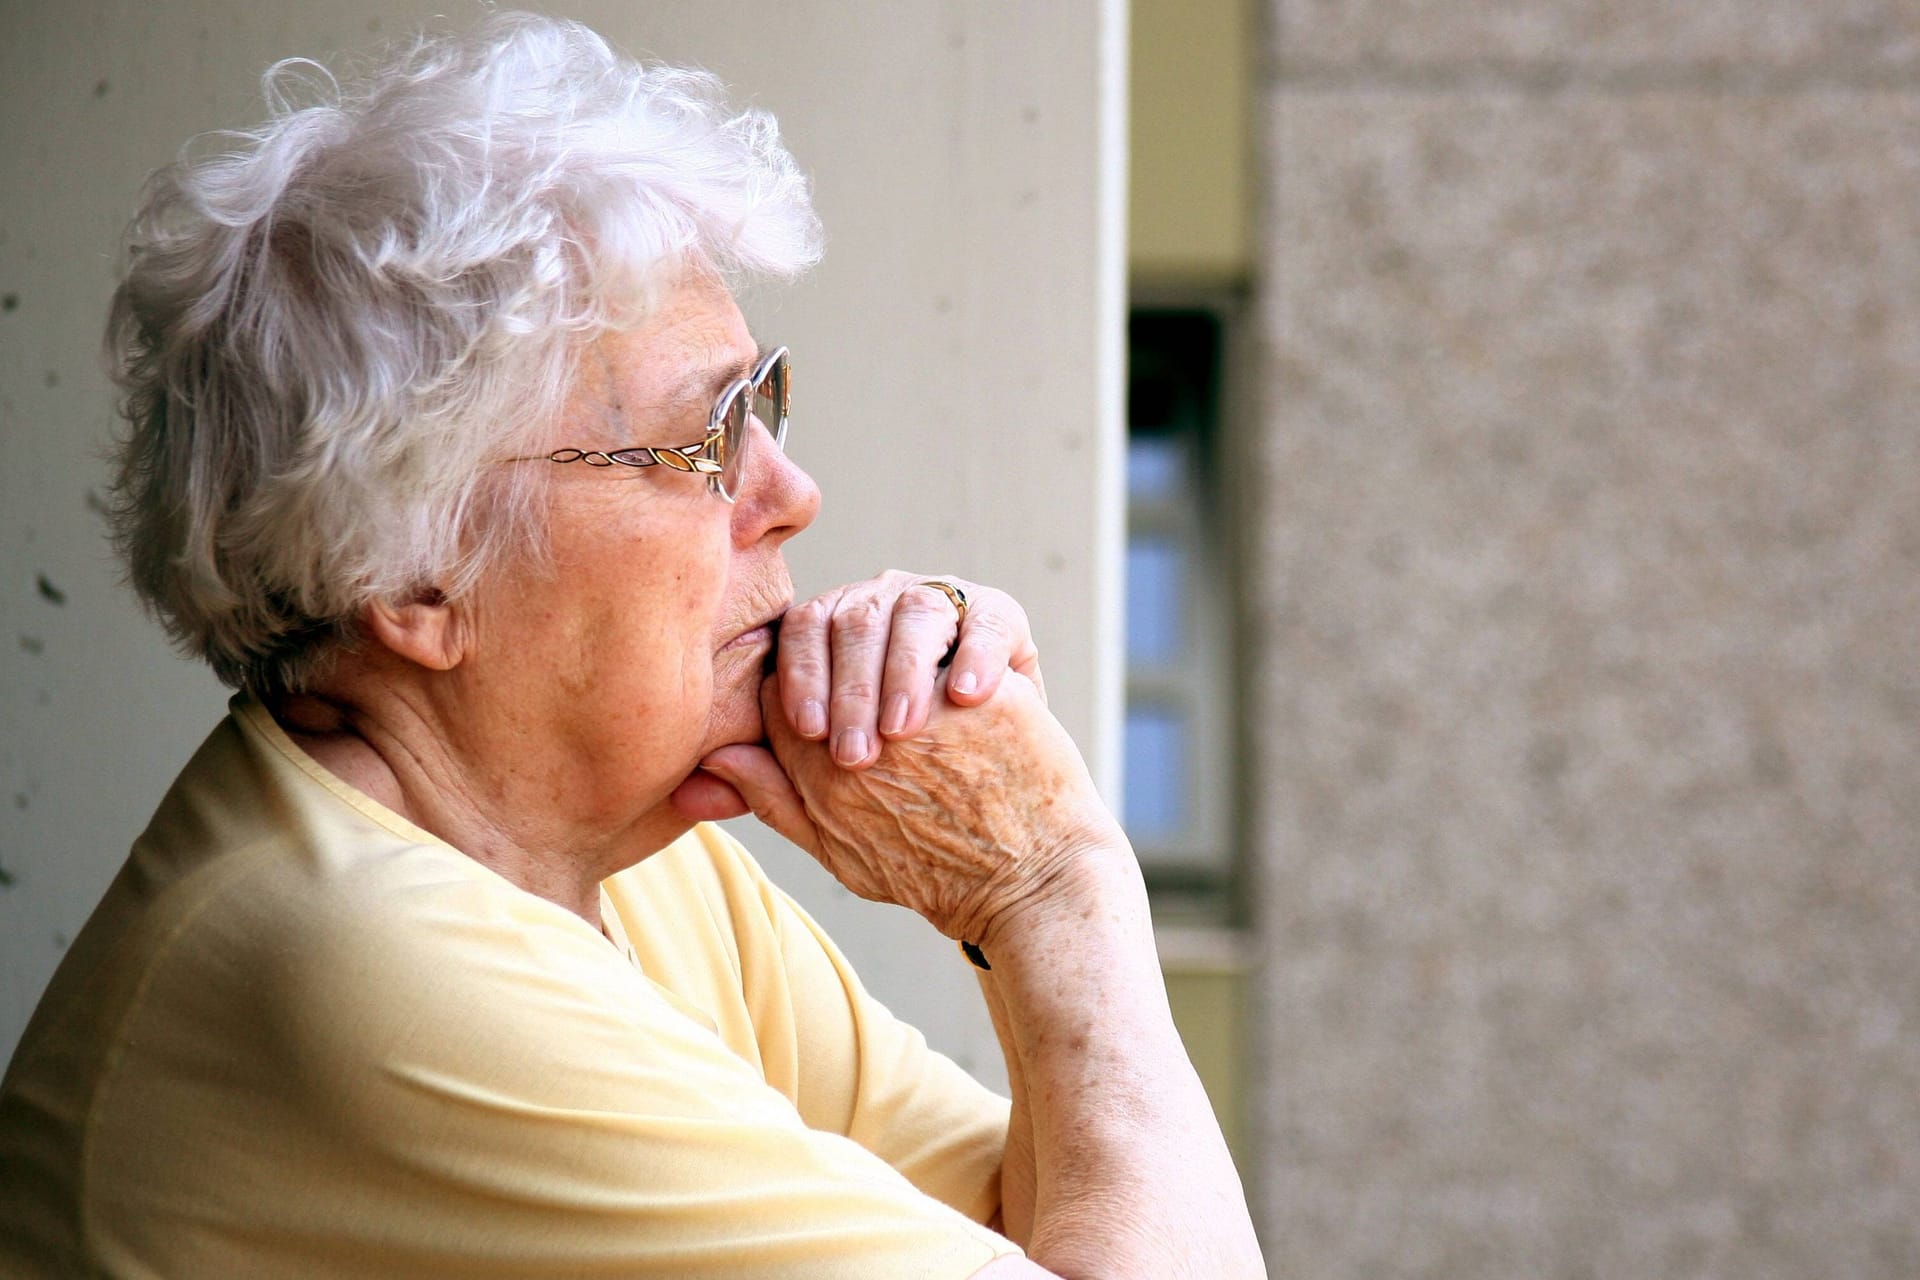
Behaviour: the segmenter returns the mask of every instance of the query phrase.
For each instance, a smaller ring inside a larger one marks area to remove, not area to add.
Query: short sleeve
[[[982,1085],[946,1056],[931,1049],[919,1029],[900,1020],[867,992],[844,955],[812,918],[781,890],[767,886],[790,985],[799,1049],[800,1095],[810,1107],[928,1193],[982,1223],[992,1218],[1000,1208],[999,1176],[1011,1104]]]
[[[838,947],[792,898],[769,880],[747,850],[720,828],[703,824],[665,851],[606,882],[610,906],[645,973],[712,1023],[727,1044],[794,1107],[808,1126],[853,1139],[926,1193],[978,1222],[989,1222],[999,1209],[999,1171],[1007,1134],[1009,1103],[976,1081],[868,993]]]

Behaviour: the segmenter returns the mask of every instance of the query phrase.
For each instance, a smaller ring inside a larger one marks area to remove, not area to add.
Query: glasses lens
[[[772,436],[777,446],[784,449],[788,424],[790,401],[790,360],[785,348],[776,352],[754,389],[754,412]]]
[[[715,458],[722,468],[715,478],[719,491],[730,501],[737,496],[745,467],[745,458],[748,445],[750,416],[750,396],[745,384],[739,384],[722,409],[723,418],[720,435],[712,447],[718,452]]]

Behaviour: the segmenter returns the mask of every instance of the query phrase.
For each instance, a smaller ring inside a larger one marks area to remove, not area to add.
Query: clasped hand
[[[955,641],[955,609],[942,592],[914,587],[920,576],[894,573],[798,605],[783,621],[777,670],[761,687],[767,745],[722,747],[701,763],[704,770],[728,784],[762,821],[812,854],[845,886],[862,897],[909,907],[950,937],[981,939],[996,918],[1039,894],[1088,852],[1125,845],[1070,738],[1045,707],[1038,662],[1024,610],[1004,593],[962,582],[971,605],[949,668],[937,664]]]

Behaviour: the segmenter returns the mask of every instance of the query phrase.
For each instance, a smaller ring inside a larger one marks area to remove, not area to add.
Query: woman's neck
[[[373,705],[318,693],[279,693],[262,699],[275,720],[295,743],[329,773],[523,889],[554,902],[601,929],[599,882],[613,870],[589,853],[598,842],[588,833],[570,831],[557,815],[542,821],[531,813],[497,814],[493,789],[481,786],[447,745],[450,736],[404,697],[381,698]]]

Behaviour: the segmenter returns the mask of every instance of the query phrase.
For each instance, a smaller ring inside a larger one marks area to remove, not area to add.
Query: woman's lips
[[[778,635],[781,619],[776,617],[739,635],[723,645],[723,651],[754,647],[763,644],[768,647],[763,669],[770,674],[774,669]]]
[[[723,645],[723,650],[729,650],[756,645],[771,639],[769,628],[764,624],[743,632]]]

